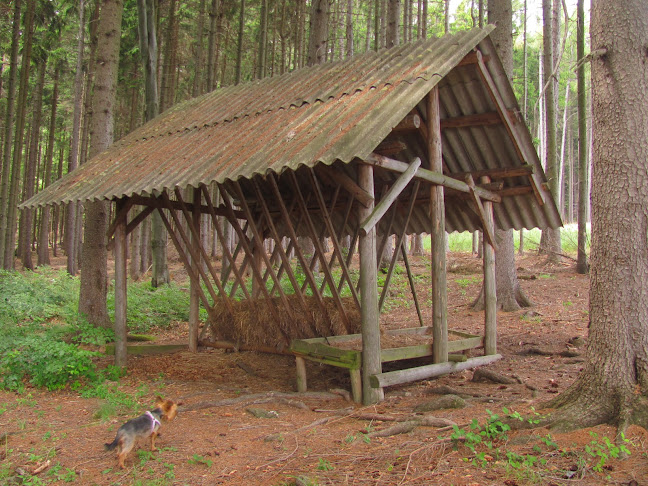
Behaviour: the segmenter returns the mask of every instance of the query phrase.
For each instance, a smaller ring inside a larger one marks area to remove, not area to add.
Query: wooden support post
[[[433,333],[433,363],[439,363],[448,362],[447,298],[446,267],[444,186],[440,185],[432,185],[430,191],[430,215],[432,226],[431,240],[432,268]],[[436,86],[427,96],[427,123],[429,131],[428,155],[431,171],[442,173],[442,147],[440,123],[439,94]]]
[[[190,278],[190,297],[189,320],[189,327],[188,346],[190,352],[197,352],[198,342],[199,308],[200,299],[197,288],[200,284],[199,278]],[[193,189],[193,203],[192,214],[193,224],[197,233],[190,233],[191,243],[194,247],[194,253],[198,255],[197,259],[191,258],[191,264],[194,269],[193,275],[198,276],[198,266],[202,264],[200,258],[200,247],[201,243],[200,236],[200,220],[201,214],[200,210],[201,198],[201,192],[199,188]]]
[[[360,275],[362,343],[362,381],[363,403],[367,405],[379,402],[384,398],[383,390],[370,387],[370,377],[382,372],[378,301],[377,280],[376,230],[374,226],[367,234],[359,237]],[[373,167],[362,164],[358,164],[358,184],[373,197],[374,194]],[[363,221],[373,212],[373,203],[368,207],[358,206],[358,221]]]
[[[127,239],[126,234],[127,212],[123,211],[126,202],[122,199],[117,202],[117,207],[114,234],[115,248],[114,246],[115,264],[115,320],[114,324],[115,340],[115,366],[125,368],[127,364],[127,324],[126,320],[127,316]]]
[[[496,287],[495,264],[495,247],[484,238],[483,253],[484,287],[485,309],[485,326],[484,349],[485,355],[495,355],[497,352],[497,304]],[[494,234],[495,230],[494,226],[493,203],[488,201],[483,201],[483,205],[485,217],[485,223],[490,233]],[[489,182],[489,178],[482,178],[481,182],[485,183]]]
[[[296,368],[297,390],[299,392],[307,392],[307,378],[305,360],[302,356],[296,356]]]
[[[357,403],[361,403],[363,394],[362,391],[362,380],[361,371],[358,369],[349,369],[350,376],[352,397],[353,401]]]

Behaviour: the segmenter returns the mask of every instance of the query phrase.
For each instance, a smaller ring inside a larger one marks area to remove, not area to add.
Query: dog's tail
[[[110,451],[116,448],[119,443],[120,436],[118,434],[112,443],[106,443],[105,442],[104,447],[106,451]]]

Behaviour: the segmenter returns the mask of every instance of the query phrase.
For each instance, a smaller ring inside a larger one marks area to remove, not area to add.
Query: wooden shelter
[[[117,142],[107,150],[23,204],[29,207],[75,201],[108,200],[116,205],[108,236],[114,241],[117,351],[125,352],[126,306],[126,236],[153,211],[158,211],[189,274],[192,299],[189,345],[195,352],[199,343],[198,304],[203,304],[212,323],[240,321],[242,312],[263,327],[267,340],[257,345],[287,349],[296,341],[350,334],[362,334],[362,349],[352,370],[355,398],[369,404],[382,399],[382,387],[487,363],[497,358],[494,262],[494,229],[559,227],[561,223],[528,131],[489,35],[492,26],[392,48],[216,91],[179,104]],[[429,233],[432,239],[433,317],[431,326],[430,365],[396,374],[382,373],[380,321],[377,274],[378,258],[389,237],[395,237],[398,251],[406,234]],[[459,361],[448,341],[445,248],[445,231],[484,231],[485,331],[468,345],[483,345],[485,356]],[[201,215],[211,218],[221,242],[226,240],[218,220],[223,217],[235,231],[239,242],[232,253],[223,245],[224,272],[216,271],[201,240]],[[306,389],[303,357],[325,361],[325,357],[300,353],[292,346],[298,357],[299,388]],[[315,254],[306,256],[295,243],[299,237],[312,238]],[[356,246],[359,254],[359,276],[349,268]],[[327,256],[320,242],[324,236],[330,239],[333,252]],[[247,338],[242,326],[235,337],[243,345]],[[269,239],[276,242],[269,253],[263,243]],[[216,324],[203,329],[221,332]]]

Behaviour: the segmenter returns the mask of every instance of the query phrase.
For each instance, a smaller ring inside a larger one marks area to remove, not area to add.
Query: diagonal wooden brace
[[[496,249],[494,234],[492,233],[492,229],[489,224],[487,224],[486,216],[483,205],[481,199],[475,190],[476,187],[473,179],[471,173],[465,176],[465,180],[470,190],[470,195],[477,209],[477,213],[479,217],[482,224],[483,230],[484,235],[489,244],[495,249]]]
[[[379,203],[375,207],[372,213],[360,224],[360,235],[365,236],[378,223],[401,193],[414,177],[421,164],[421,160],[417,157],[410,163],[408,168],[400,175]]]

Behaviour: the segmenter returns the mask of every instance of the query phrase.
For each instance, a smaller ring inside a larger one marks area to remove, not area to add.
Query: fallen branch
[[[322,392],[270,392],[266,393],[251,394],[238,397],[214,401],[207,401],[179,407],[180,412],[194,411],[203,409],[235,405],[258,403],[263,403],[268,401],[299,398],[322,400],[335,400],[340,399],[340,396],[332,393]]]
[[[474,373],[472,379],[473,382],[484,381],[490,381],[495,383],[506,384],[514,384],[519,383],[514,379],[506,376],[500,373],[495,372],[484,368],[477,368]]]
[[[401,434],[408,433],[420,426],[433,427],[451,427],[457,424],[449,419],[440,418],[432,416],[422,416],[424,417],[406,420],[392,426],[366,434],[368,438],[384,437],[388,437]]]

